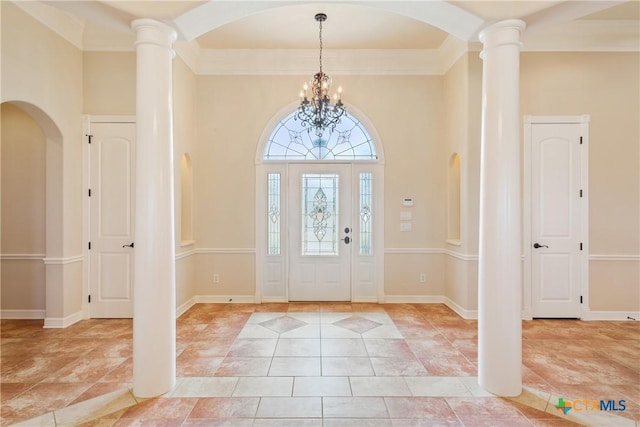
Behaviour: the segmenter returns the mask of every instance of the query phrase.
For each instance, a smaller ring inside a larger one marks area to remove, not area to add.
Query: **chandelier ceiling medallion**
[[[329,91],[331,86],[331,77],[323,72],[322,63],[322,50],[323,46],[322,33],[322,23],[327,20],[327,15],[323,13],[319,13],[315,15],[315,19],[319,24],[319,72],[315,74],[309,85],[305,83],[303,89],[300,93],[301,102],[296,115],[296,119],[301,121],[302,126],[306,128],[310,132],[312,128],[318,138],[322,140],[322,136],[327,128],[331,133],[339,122],[341,118],[346,112],[341,97],[342,87],[338,88],[337,92],[334,96],[333,103],[329,95]],[[311,90],[310,98],[307,97],[307,90]]]

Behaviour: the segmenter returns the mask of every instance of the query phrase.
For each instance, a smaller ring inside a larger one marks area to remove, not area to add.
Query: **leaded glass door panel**
[[[351,297],[351,250],[353,238],[351,219],[351,164],[309,164],[305,165],[291,164],[289,172],[289,216],[290,220],[289,229],[290,258],[289,267],[289,301],[349,301]]]

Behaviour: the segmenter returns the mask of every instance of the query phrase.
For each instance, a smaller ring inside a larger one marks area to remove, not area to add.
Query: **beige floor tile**
[[[230,376],[266,376],[269,370],[271,363],[271,357],[227,357],[222,362],[216,371],[214,376],[221,376],[225,377]]]
[[[471,393],[462,381],[456,377],[441,377],[422,376],[418,377],[403,377],[406,383],[411,392],[414,396],[429,397],[439,397],[450,396],[454,397],[471,396]]]
[[[368,353],[362,339],[358,338],[323,338],[321,344],[321,353],[322,357],[367,357]]]
[[[317,357],[274,357],[271,363],[268,375],[271,376],[320,376],[321,372],[321,359]]]
[[[332,324],[322,324],[320,333],[322,339],[331,338],[350,338],[359,339],[361,338],[361,334],[349,330]]]
[[[410,396],[413,395],[402,377],[359,377],[350,377],[350,380],[353,396]]]
[[[383,398],[379,397],[323,397],[323,415],[327,418],[390,418]]]
[[[323,377],[318,376],[314,377],[296,377],[294,380],[293,396],[352,396],[350,383],[348,377]]]
[[[275,357],[320,357],[320,339],[314,338],[282,338],[278,340],[275,352]]]
[[[179,378],[175,388],[164,397],[227,397],[231,396],[238,382],[238,377],[186,377]]]
[[[231,347],[227,356],[232,357],[272,357],[278,340],[276,339],[265,339],[255,338],[245,339],[238,338]]]
[[[305,419],[301,418],[279,418],[275,419],[263,418],[259,418],[254,421],[253,427],[323,427],[323,420],[320,418]]]
[[[132,406],[138,403],[131,393],[129,389],[115,391],[56,411],[54,413],[57,426],[64,425],[77,425],[81,423],[105,416],[109,414]]]
[[[272,397],[276,396],[283,397],[289,397],[292,395],[293,383],[293,377],[244,377],[240,378],[234,391],[232,396],[239,397]]]
[[[370,360],[376,376],[426,376],[429,374],[424,367],[419,361],[401,358],[370,357]]]
[[[368,357],[322,357],[322,376],[371,376],[375,375],[372,366]]]
[[[298,427],[461,426],[500,426],[636,425],[635,418],[640,419],[640,324],[632,322],[596,322],[541,320],[523,322],[523,394],[513,399],[499,399],[477,385],[477,321],[462,319],[443,304],[416,304],[285,303],[279,304],[196,304],[177,321],[177,359],[178,381],[174,390],[159,399],[145,399],[138,404],[100,417],[109,407],[110,394],[130,387],[133,380],[131,352],[132,320],[85,320],[62,330],[43,330],[41,321],[1,320],[0,344],[2,391],[2,426],[34,417],[26,425],[53,426],[58,416],[58,426],[105,427],[136,424],[193,427],[294,426]],[[553,405],[562,394],[566,400],[605,395],[627,400],[627,411],[558,414]],[[98,408],[89,408],[102,398],[108,400]],[[262,417],[256,417],[262,397]],[[307,406],[318,416],[308,416]],[[84,423],[85,417],[97,417]]]
[[[393,423],[391,419],[365,418],[326,418],[324,421],[323,427],[393,427]]]
[[[322,417],[322,399],[319,397],[265,397],[260,399],[260,403],[256,415],[257,418],[318,418]]]
[[[285,332],[280,334],[280,338],[311,338],[320,339],[320,326],[317,322],[312,324],[309,324],[300,328]]]
[[[12,426],[27,427],[56,427],[56,423],[53,411],[37,417],[27,420],[19,422],[12,424]]]
[[[271,338],[272,339],[278,338],[279,334],[260,325],[256,324],[247,324],[237,336],[240,339],[260,338],[267,339]]]

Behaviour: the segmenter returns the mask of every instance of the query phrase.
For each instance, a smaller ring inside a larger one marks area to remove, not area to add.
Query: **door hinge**
[[[584,137],[580,136],[580,141],[579,142],[581,146],[583,143],[583,138]]]
[[[86,135],[88,138],[88,143],[90,144],[92,143],[92,139],[93,135],[89,134],[86,134]]]
[[[91,295],[88,295],[88,303],[91,303]]]
[[[584,303],[583,302],[583,296],[580,296],[580,304]]]
[[[91,250],[91,242],[88,242],[88,249]]]
[[[580,243],[580,249],[582,252],[583,248],[583,243]]]
[[[88,192],[88,197],[91,197],[92,193],[91,195],[91,190],[89,187]]]

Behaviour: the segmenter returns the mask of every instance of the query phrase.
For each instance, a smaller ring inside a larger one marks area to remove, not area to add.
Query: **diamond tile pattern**
[[[381,323],[374,321],[358,316],[354,315],[344,319],[334,322],[333,325],[339,326],[348,330],[361,334],[383,325]]]
[[[306,326],[308,323],[292,317],[286,315],[277,318],[258,323],[259,325],[278,333],[282,333],[290,331]]]

